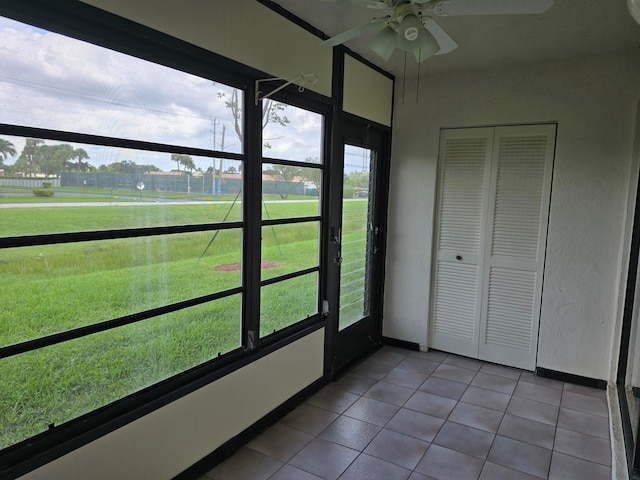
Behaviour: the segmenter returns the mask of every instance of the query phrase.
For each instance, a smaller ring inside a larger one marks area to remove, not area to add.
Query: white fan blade
[[[434,54],[437,55],[442,55],[450,52],[458,47],[458,45],[448,34],[440,25],[430,18],[424,18],[423,23],[425,27],[434,37],[438,43],[440,50]]]
[[[446,0],[446,1],[435,4],[434,11],[435,15],[444,16],[481,15],[503,15],[526,14],[539,14],[544,12],[554,5],[554,0],[452,0]]]
[[[326,40],[319,45],[325,47],[332,47],[343,43],[367,31],[381,23],[386,23],[390,17],[383,17],[379,18],[375,18],[369,22],[365,24],[358,26],[348,30]]]

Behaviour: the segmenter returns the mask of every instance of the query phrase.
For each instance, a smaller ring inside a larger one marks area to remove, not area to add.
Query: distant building
[[[160,171],[148,171],[144,172],[144,175],[161,176],[183,176],[185,172],[179,171],[172,171],[168,172]]]

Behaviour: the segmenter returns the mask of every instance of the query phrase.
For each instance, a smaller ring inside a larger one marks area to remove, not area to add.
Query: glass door
[[[331,371],[335,374],[381,342],[382,280],[385,218],[387,191],[386,180],[389,175],[381,175],[381,171],[388,162],[387,138],[384,132],[365,126],[350,124],[345,127],[343,140],[335,154],[336,161],[331,176],[331,221],[329,245],[329,311],[333,340]]]
[[[342,218],[340,246],[340,274],[339,319],[338,329],[341,331],[370,315],[370,287],[369,274],[373,253],[373,240],[374,232],[371,199],[375,196],[372,186],[375,151],[367,148],[344,144],[344,169],[342,179]]]

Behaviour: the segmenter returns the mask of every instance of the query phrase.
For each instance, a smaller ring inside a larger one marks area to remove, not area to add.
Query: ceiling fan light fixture
[[[424,26],[422,22],[416,15],[411,14],[406,16],[401,22],[398,29],[397,40],[397,47],[405,51],[414,53],[417,61],[420,62],[426,60],[440,51],[440,45],[432,33]]]
[[[424,34],[426,31],[422,23],[416,15],[411,14],[404,17],[401,22],[398,29],[397,44],[398,48],[407,51],[413,51],[421,46],[424,41]]]
[[[436,39],[430,31],[426,29],[424,29],[423,41],[419,49],[414,50],[414,54],[417,62],[421,62],[433,56],[440,51],[441,48],[439,44]]]
[[[392,28],[388,26],[376,34],[371,40],[369,46],[373,52],[374,52],[387,62],[393,53],[396,47],[397,35],[399,34]]]

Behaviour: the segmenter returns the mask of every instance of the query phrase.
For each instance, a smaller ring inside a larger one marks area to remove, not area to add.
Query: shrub
[[[43,181],[42,184],[43,188],[51,188],[52,184],[52,182],[48,181]]]
[[[45,189],[36,189],[32,190],[34,196],[39,197],[50,197],[54,196],[54,190],[52,190],[44,188]]]

